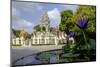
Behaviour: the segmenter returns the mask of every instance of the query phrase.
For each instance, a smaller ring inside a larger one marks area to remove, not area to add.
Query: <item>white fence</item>
[[[49,37],[41,38],[42,37],[38,38],[34,37],[30,39],[25,40],[23,37],[19,37],[21,38],[12,38],[12,45],[15,46],[13,45],[18,46],[27,46],[38,45],[42,45],[40,44],[45,45],[50,44],[51,46],[51,44],[55,45],[67,43],[67,40],[63,38],[64,39],[59,38],[59,40],[57,37],[47,38]],[[69,41],[73,41],[71,42],[74,43],[74,39],[73,38],[69,38]]]
[[[58,39],[55,37],[42,37],[44,38],[40,37],[33,37],[32,40],[32,44],[56,44],[57,46],[58,42]]]
[[[24,47],[25,43],[25,39],[22,37],[18,38],[13,38],[12,41],[12,45],[23,45]]]

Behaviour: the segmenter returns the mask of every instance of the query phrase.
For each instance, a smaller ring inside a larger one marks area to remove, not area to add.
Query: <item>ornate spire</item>
[[[44,10],[44,12],[41,18],[42,23],[49,23],[49,18],[47,12],[47,10]]]
[[[47,12],[47,10],[44,10],[44,12],[41,18],[41,26],[45,27],[46,30],[44,31],[48,32],[49,26],[49,18]]]

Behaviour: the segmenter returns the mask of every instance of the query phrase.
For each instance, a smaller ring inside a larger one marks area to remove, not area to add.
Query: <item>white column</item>
[[[50,43],[49,42],[49,38],[47,36],[46,38],[46,44]]]
[[[40,40],[39,44],[41,44],[41,37],[38,38],[40,39],[39,42]]]
[[[72,44],[74,44],[74,39],[75,38],[71,37],[70,36],[69,41],[72,41]]]
[[[39,45],[40,43],[40,37],[38,37],[39,41]]]
[[[37,37],[37,44],[39,44],[39,37]]]
[[[17,40],[13,39],[12,40],[12,45],[16,44],[15,41]]]
[[[16,46],[16,41],[17,41],[15,37],[15,44]]]
[[[23,42],[23,46],[25,46],[25,39]]]
[[[57,38],[55,36],[55,43],[57,46]]]
[[[21,39],[21,45],[23,46],[27,46],[25,44],[25,40],[22,36],[20,39]]]
[[[22,46],[24,43],[24,38],[22,36],[20,39],[21,42],[20,42]]]
[[[19,45],[19,38],[16,38],[16,45]]]
[[[47,42],[46,43],[47,37],[45,37],[45,45]]]
[[[34,36],[32,39],[32,44],[34,44],[35,38]]]
[[[29,41],[29,46],[33,46],[31,44],[31,38]]]

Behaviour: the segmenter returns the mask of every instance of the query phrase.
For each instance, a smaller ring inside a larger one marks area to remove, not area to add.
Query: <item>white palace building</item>
[[[51,32],[50,33],[49,27],[50,29],[49,25],[50,27],[50,23],[47,12],[44,12],[43,16],[39,19],[41,19],[40,28],[41,26],[41,31],[35,32],[33,32],[33,34],[30,39],[24,40],[26,39],[22,36],[16,38],[13,33],[12,31],[12,45],[15,46],[19,45],[24,46],[28,46],[41,45],[57,45],[67,43],[66,36],[68,35],[63,32],[56,30],[55,30]],[[21,31],[21,34],[26,35],[24,34],[28,34],[24,31]],[[45,27],[45,31],[42,30],[42,27]]]

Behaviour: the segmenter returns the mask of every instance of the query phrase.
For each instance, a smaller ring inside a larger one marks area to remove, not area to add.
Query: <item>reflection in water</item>
[[[58,63],[59,59],[59,53],[61,53],[61,50],[56,50],[54,51],[42,52],[38,54],[25,57],[24,58],[17,61],[16,61],[14,65],[25,65],[34,64],[32,65],[37,64],[41,64],[54,63]]]
[[[38,55],[39,60],[43,61],[41,62],[44,63],[58,63],[59,57],[59,56],[58,52],[52,51],[51,52],[47,52],[41,53]]]
[[[16,61],[14,65],[29,65],[42,64],[55,63],[59,63],[72,62],[77,62],[81,61],[79,62],[83,61],[87,61],[87,58],[84,58],[83,55],[82,55],[79,53],[74,54],[71,52],[67,53],[63,53],[63,51],[61,50],[54,50],[52,51],[42,52],[34,55],[30,55],[26,57],[24,57],[24,58],[17,61],[17,63]],[[97,56],[96,55],[92,55],[93,53],[91,54],[92,58],[93,61],[93,57]],[[84,56],[86,57],[85,54]],[[92,52],[93,52],[93,51],[92,50]],[[95,52],[94,51],[94,53],[95,53]],[[91,58],[91,57],[90,56],[90,58]],[[94,59],[95,59],[95,58],[94,57]]]
[[[57,58],[55,54],[51,54],[53,55],[50,55],[50,63],[57,63]]]
[[[21,65],[34,64],[40,64],[41,63],[38,59],[37,61],[35,57],[37,56],[35,55],[33,55],[22,59],[21,59],[14,64],[17,65]]]

